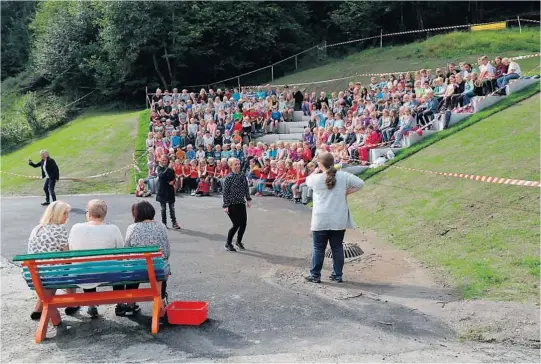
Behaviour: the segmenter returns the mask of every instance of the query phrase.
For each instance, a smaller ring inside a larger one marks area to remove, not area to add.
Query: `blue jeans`
[[[498,79],[496,81],[498,88],[502,88],[506,86],[508,84],[510,80],[514,79],[518,79],[520,76],[519,74],[513,73],[501,77]]]
[[[395,144],[400,143],[402,138],[405,133],[412,130],[412,128],[408,127],[401,130],[400,128],[395,134],[395,140],[394,142]]]
[[[476,95],[474,91],[469,91],[464,93],[463,94],[463,105],[467,105],[471,102],[471,98],[472,98]]]
[[[311,277],[315,279],[320,279],[325,255],[325,251],[328,242],[331,248],[333,261],[333,270],[332,275],[337,279],[341,279],[343,274],[344,258],[343,241],[345,233],[345,230],[323,230],[321,231],[313,231],[312,234],[313,240],[312,263],[312,267],[310,271]]]

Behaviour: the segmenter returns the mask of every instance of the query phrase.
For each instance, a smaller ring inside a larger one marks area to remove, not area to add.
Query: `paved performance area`
[[[2,297],[2,362],[96,362],[157,361],[161,362],[202,361],[247,362],[336,361],[405,362],[538,361],[539,350],[499,344],[461,342],[452,326],[430,311],[455,298],[452,291],[436,285],[412,267],[411,261],[402,252],[387,253],[391,248],[375,244],[367,234],[348,232],[345,240],[358,242],[366,253],[360,261],[345,265],[344,284],[324,282],[320,285],[305,283],[301,277],[308,271],[311,252],[310,211],[306,207],[275,198],[257,198],[248,212],[248,226],[244,241],[247,248],[245,252],[229,253],[223,247],[230,222],[221,208],[221,197],[198,198],[183,195],[176,202],[177,215],[183,231],[170,230],[172,275],[167,283],[170,300],[201,300],[209,302],[209,320],[200,327],[164,326],[155,337],[150,334],[150,305],[142,304],[142,313],[134,318],[115,317],[113,306],[100,306],[100,318],[91,320],[83,309],[74,317],[62,316],[67,330],[50,329],[43,344],[35,344],[33,336],[37,323],[29,319],[35,298],[22,279],[19,268],[8,261],[15,255],[26,252],[28,235],[40,218],[43,208],[39,197],[5,198],[1,199]],[[132,220],[130,206],[137,199],[132,196],[111,195],[107,196],[60,196],[73,207],[67,227],[85,220],[85,204],[92,197],[104,198],[109,207],[107,221],[118,225],[123,233]],[[327,265],[322,278],[330,275]],[[159,216],[159,205],[152,199],[154,205]]]

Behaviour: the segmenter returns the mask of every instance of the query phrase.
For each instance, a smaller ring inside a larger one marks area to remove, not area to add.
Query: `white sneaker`
[[[196,195],[195,191],[192,191],[191,194],[191,196],[195,196]]]

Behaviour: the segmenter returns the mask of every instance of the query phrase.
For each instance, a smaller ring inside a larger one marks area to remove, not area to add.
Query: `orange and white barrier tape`
[[[384,75],[386,76],[395,75],[403,73],[414,73],[420,70],[409,70],[407,71],[398,71],[378,73],[358,73],[354,75],[346,76],[338,78],[317,81],[298,83],[289,83],[286,85],[293,86],[300,86],[327,83],[348,79],[363,77],[376,77]],[[533,58],[541,56],[541,53],[537,53],[533,54],[513,57],[509,57],[510,60],[520,60],[529,58]],[[283,87],[287,84],[274,84],[271,86],[278,87]],[[246,87],[259,87],[257,86],[253,86],[243,85]],[[478,63],[472,63],[472,66],[478,65]],[[493,59],[490,63],[494,63]],[[432,69],[426,68],[428,70]],[[262,84],[258,86],[263,86]]]
[[[405,170],[425,173],[458,178],[466,179],[488,183],[502,184],[507,185],[513,185],[527,187],[541,187],[541,181],[532,181],[515,179],[485,176],[458,173],[444,172],[438,172],[419,169],[414,168],[402,167],[394,165],[390,165],[389,167],[394,168]]]
[[[102,177],[116,173],[128,169],[133,168],[140,172],[139,168],[136,164],[132,163],[123,167],[107,172],[89,176],[83,177],[60,177],[60,180],[78,180],[93,179]],[[24,178],[29,179],[42,179],[42,177],[38,176],[25,175],[21,174],[4,171],[0,171],[0,173],[16,177]]]

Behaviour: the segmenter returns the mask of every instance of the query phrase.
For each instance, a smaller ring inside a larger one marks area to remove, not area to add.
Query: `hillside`
[[[443,273],[447,281],[463,289],[464,297],[539,302],[539,278],[540,274],[539,245],[539,213],[540,189],[491,184],[389,168],[367,180],[364,190],[350,199],[350,205],[360,228],[375,231],[384,239],[400,248],[410,251],[415,257]],[[397,166],[445,172],[453,172],[539,181],[540,171],[539,160],[540,156],[539,93],[527,100],[489,117],[437,143],[398,163]]]
[[[50,133],[45,137],[34,142],[16,151],[0,157],[2,171],[25,175],[40,176],[40,169],[33,169],[26,164],[29,157],[35,162],[39,159],[39,151],[46,148],[59,165],[61,177],[85,177],[110,171],[123,167],[132,162],[137,130],[138,112],[88,112],[74,120]],[[98,191],[108,193],[128,193],[128,184],[131,174],[128,169],[121,172],[90,180],[76,181],[64,180],[57,184],[56,194],[90,193]],[[42,180],[24,178],[1,174],[1,191],[3,196],[10,195],[42,195]]]
[[[393,47],[373,48],[352,54],[342,59],[329,60],[326,65],[298,72],[275,80],[273,84],[293,84],[332,79],[366,73],[381,73],[409,71],[430,68],[445,67],[448,62],[468,62],[475,63],[480,55],[487,55],[492,59],[496,56],[511,57],[538,53],[540,49],[539,42],[540,33],[539,28],[528,28],[519,33],[518,29],[512,29],[497,31],[486,31],[474,33],[466,32],[455,32],[431,37],[425,41],[411,43],[406,45]],[[312,91],[324,90],[329,91],[336,91],[345,89],[348,83],[359,81],[365,83],[370,81],[368,77],[359,77],[319,84],[309,84],[302,87]],[[539,65],[539,57],[517,61],[525,73]],[[535,69],[535,73],[539,73],[539,69]]]

